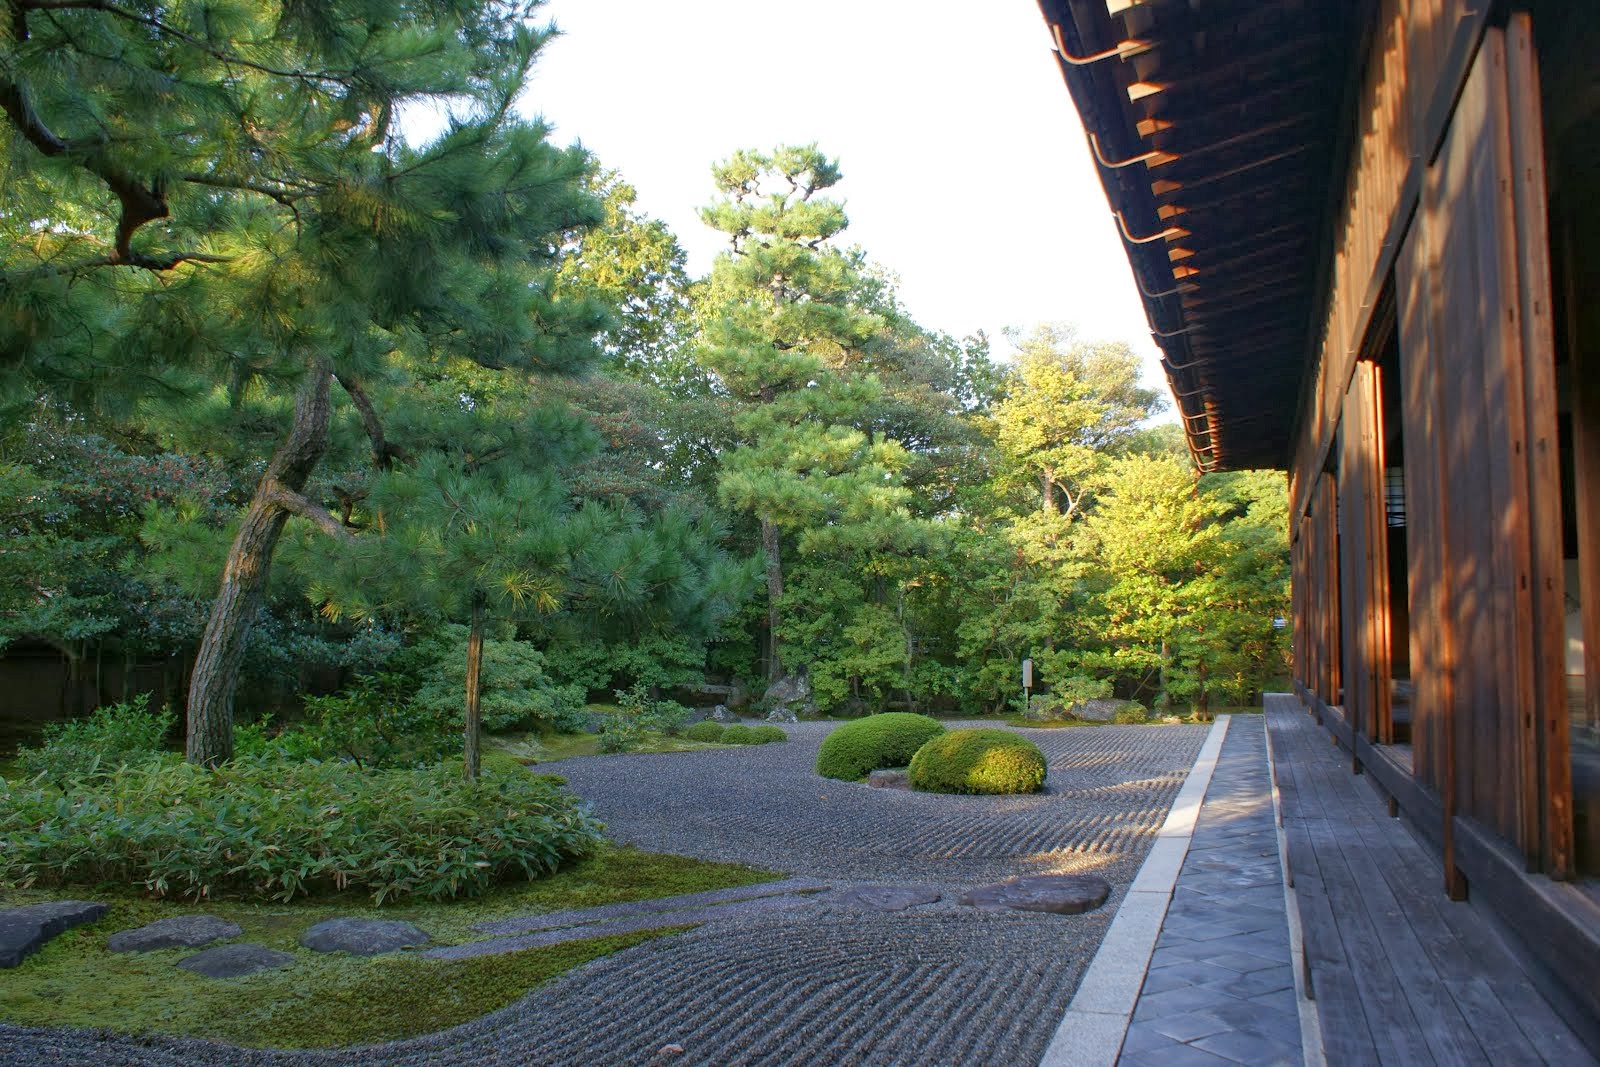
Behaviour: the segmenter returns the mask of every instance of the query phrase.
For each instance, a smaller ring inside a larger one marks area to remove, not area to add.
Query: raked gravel
[[[683,935],[656,940],[578,968],[500,1012],[428,1037],[356,1049],[299,1053],[247,1050],[198,1041],[0,1026],[0,1065],[190,1067],[310,1064],[361,1067],[659,1064],[1021,1064],[1037,1062],[1204,738],[1205,726],[1111,727],[1021,731],[1039,744],[1049,763],[1048,793],[998,798],[934,796],[820,779],[810,769],[829,723],[790,724],[788,744],[569,760],[556,767],[607,823],[612,837],[644,848],[754,864],[843,886],[861,882],[919,883],[941,889],[945,900],[894,914],[845,906],[824,895],[792,911],[738,910]],[[1106,908],[1078,916],[983,911],[954,903],[962,890],[1016,874],[1097,873],[1116,887]],[[666,1045],[682,1046],[683,1053],[656,1055]]]

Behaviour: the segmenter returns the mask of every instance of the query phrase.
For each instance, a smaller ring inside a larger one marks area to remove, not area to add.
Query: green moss
[[[953,730],[931,740],[919,750],[910,762],[909,777],[913,788],[930,792],[993,794],[1031,793],[1041,789],[1047,772],[1045,759],[1036,744],[1014,733],[997,729]]]
[[[930,739],[944,733],[945,727],[930,717],[911,713],[890,712],[872,715],[850,722],[832,731],[822,742],[816,764],[816,772],[825,777],[858,782],[875,769],[906,766],[917,751]]]
[[[694,724],[687,728],[684,735],[688,740],[709,743],[715,743],[721,741],[724,733],[724,724],[711,720],[706,720]]]
[[[548,946],[502,956],[459,961],[427,960],[405,954],[368,959],[300,950],[296,939],[311,924],[335,916],[398,918],[416,922],[444,945],[473,939],[473,924],[511,915],[584,907],[750,884],[776,878],[772,872],[608,846],[595,856],[540,882],[504,887],[476,900],[378,909],[361,900],[316,899],[294,905],[275,906],[212,901],[204,911],[240,923],[244,939],[296,954],[295,963],[284,969],[227,981],[204,979],[173,966],[188,950],[111,954],[103,948],[108,934],[196,908],[96,890],[90,895],[111,904],[109,915],[97,924],[68,932],[0,980],[0,1021],[29,1025],[106,1027],[114,1030],[197,1036],[262,1047],[315,1047],[395,1039],[452,1026],[512,1003],[535,986],[577,965],[673,931],[669,929]],[[13,894],[5,903],[25,903],[52,898],[37,892]]]

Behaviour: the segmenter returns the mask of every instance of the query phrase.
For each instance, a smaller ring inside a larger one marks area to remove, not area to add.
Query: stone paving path
[[[1118,1063],[1127,1067],[1244,1064],[1257,1067],[1301,1064],[1300,1031],[1263,721],[1261,716],[1235,716],[1230,726],[1156,945]]]

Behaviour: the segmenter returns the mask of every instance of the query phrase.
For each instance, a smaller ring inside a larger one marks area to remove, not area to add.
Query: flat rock
[[[874,788],[910,790],[909,771],[901,769],[880,769],[870,772],[867,778],[867,784]]]
[[[1042,875],[1015,878],[969,890],[960,897],[960,904],[989,909],[1004,908],[1065,914],[1076,914],[1096,909],[1104,903],[1110,892],[1110,884],[1103,879],[1092,875]]]
[[[307,930],[300,938],[300,945],[318,952],[342,951],[359,956],[373,956],[423,944],[431,940],[430,935],[411,923],[402,921],[349,918],[337,918],[318,923]]]
[[[868,884],[854,886],[838,890],[827,899],[829,903],[888,912],[898,912],[909,908],[936,902],[942,898],[940,892],[932,887],[921,885]]]
[[[107,912],[106,904],[85,901],[67,900],[0,909],[0,968],[13,968],[52,939],[71,928],[96,921]]]
[[[240,942],[210,948],[179,961],[179,967],[206,977],[222,979],[240,977],[266,970],[282,968],[294,961],[292,955],[249,942]]]
[[[113,952],[141,952],[172,948],[198,948],[219,940],[235,937],[243,932],[238,924],[209,915],[195,914],[175,916],[153,922],[142,927],[121,931],[112,935],[106,946]]]

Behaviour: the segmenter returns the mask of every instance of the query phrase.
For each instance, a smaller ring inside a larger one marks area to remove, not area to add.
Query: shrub
[[[483,728],[492,733],[524,728],[574,731],[582,729],[588,719],[584,710],[585,692],[581,686],[556,684],[547,670],[545,656],[526,641],[489,637],[484,640],[480,682],[480,700]],[[463,720],[467,627],[447,624],[397,657],[397,665],[416,685],[412,701],[418,710],[432,715],[446,723],[450,731],[459,732]]]
[[[705,720],[692,725],[686,730],[685,735],[689,740],[714,743],[722,740],[724,732],[724,724],[711,720]]]
[[[1128,702],[1119,707],[1113,714],[1113,723],[1121,725],[1134,725],[1145,724],[1150,721],[1149,712],[1142,705],[1135,702]]]
[[[966,729],[948,732],[932,739],[917,752],[910,763],[909,777],[912,787],[919,790],[948,793],[1007,794],[1037,792],[1042,786],[1047,773],[1045,758],[1034,743],[1014,733],[998,729]]]
[[[750,727],[741,723],[736,723],[727,726],[723,732],[721,738],[721,743],[742,745],[756,743],[754,730]]]
[[[929,717],[913,713],[890,712],[877,714],[842,725],[830,733],[823,741],[816,762],[816,772],[825,777],[858,782],[875,769],[907,766],[914,754],[927,742],[945,731],[943,725]]]
[[[86,718],[45,725],[42,745],[36,749],[24,748],[19,750],[16,761],[26,777],[42,774],[59,783],[73,778],[110,773],[126,763],[143,761],[161,751],[176,719],[169,709],[149,710],[147,695],[141,694],[130,701],[101,707]]]
[[[779,727],[767,724],[763,724],[749,728],[751,739],[748,743],[755,744],[781,743],[789,741],[787,733]]]
[[[142,886],[153,893],[197,899],[225,893],[287,901],[299,895],[335,890],[366,891],[376,902],[405,897],[437,899],[476,895],[501,880],[537,878],[596,849],[602,828],[572,794],[547,778],[524,773],[491,773],[466,782],[458,761],[419,770],[362,771],[348,762],[296,762],[279,759],[237,760],[213,771],[169,757],[152,757],[60,790],[38,782],[0,791],[0,884],[21,887],[118,883]]]
[[[268,756],[274,744],[284,759],[347,759],[369,769],[417,766],[435,762],[460,749],[460,728],[448,715],[411,701],[403,676],[387,674],[357,680],[340,693],[304,698],[305,719],[283,730],[261,750]],[[236,750],[246,756],[256,750],[261,737],[240,738],[236,732]]]

